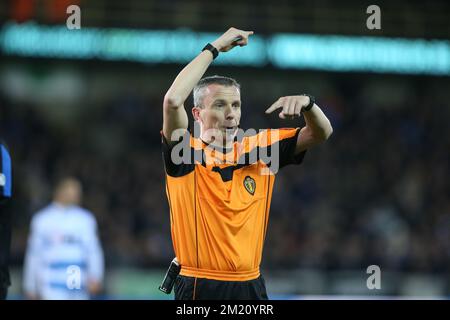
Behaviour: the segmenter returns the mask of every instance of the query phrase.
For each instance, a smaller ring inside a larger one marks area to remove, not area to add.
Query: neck
[[[66,207],[71,206],[76,204],[70,201],[67,201],[63,199],[54,199],[53,202],[58,205]]]

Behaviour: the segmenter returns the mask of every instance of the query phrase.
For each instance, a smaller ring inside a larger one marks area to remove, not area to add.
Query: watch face
[[[312,108],[315,102],[315,98],[312,96],[308,94],[303,94],[301,95],[306,96],[310,98],[310,101],[308,105],[304,106],[301,110],[301,112],[308,111]]]
[[[209,43],[202,49],[202,51],[206,50],[210,51],[213,55],[213,59],[215,59],[218,55],[218,50],[213,46]]]

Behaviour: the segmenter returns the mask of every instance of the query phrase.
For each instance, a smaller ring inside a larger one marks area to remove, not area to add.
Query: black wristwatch
[[[307,94],[303,94],[301,95],[306,96],[310,98],[310,100],[309,104],[301,109],[301,112],[309,111],[313,106],[315,103],[315,98],[311,95]]]
[[[219,54],[218,50],[214,46],[209,43],[201,50],[203,51],[207,50],[211,52],[213,55],[213,59],[215,59]]]

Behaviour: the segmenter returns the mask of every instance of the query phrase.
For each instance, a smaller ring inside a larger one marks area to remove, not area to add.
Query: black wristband
[[[218,50],[215,47],[209,43],[201,50],[203,51],[207,50],[211,52],[213,55],[213,59],[215,59],[219,54]]]
[[[309,104],[301,109],[301,112],[309,111],[313,106],[315,103],[315,98],[311,95],[307,94],[303,94],[301,95],[306,96],[310,98],[310,100]]]

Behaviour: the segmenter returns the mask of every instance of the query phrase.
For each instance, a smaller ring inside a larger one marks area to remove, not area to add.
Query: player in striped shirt
[[[32,219],[31,229],[25,261],[23,286],[27,299],[55,299],[60,300],[89,299],[92,294],[98,294],[101,288],[104,271],[104,259],[102,249],[97,234],[97,224],[95,218],[91,212],[79,206],[82,194],[80,182],[72,178],[65,178],[56,186],[53,202],[49,205],[36,213]]]

